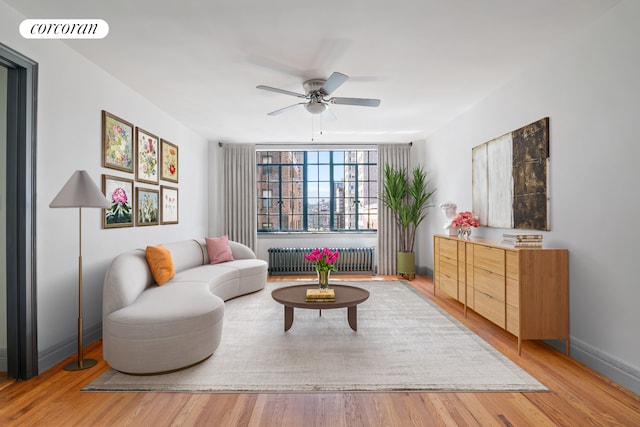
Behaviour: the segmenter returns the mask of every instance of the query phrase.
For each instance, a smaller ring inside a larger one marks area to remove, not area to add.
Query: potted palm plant
[[[415,278],[415,260],[414,245],[417,228],[427,216],[427,208],[432,207],[430,200],[436,190],[428,191],[429,182],[426,178],[427,174],[421,166],[413,168],[410,179],[406,169],[396,169],[387,164],[384,169],[382,203],[393,211],[395,220],[399,231],[399,246],[397,256],[397,273],[410,279]]]

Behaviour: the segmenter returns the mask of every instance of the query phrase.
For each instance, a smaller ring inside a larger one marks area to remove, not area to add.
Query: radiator
[[[312,262],[307,261],[303,255],[310,252],[314,248],[268,248],[269,268],[268,270],[270,275],[280,275],[306,273],[310,273],[315,272]],[[329,248],[333,251],[338,250],[340,254],[335,264],[339,273],[367,273],[374,274],[374,247],[367,248]]]

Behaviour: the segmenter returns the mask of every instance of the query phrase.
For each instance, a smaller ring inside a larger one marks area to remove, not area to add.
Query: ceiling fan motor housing
[[[326,81],[327,80],[321,79],[311,79],[309,80],[308,80],[303,83],[303,87],[305,91],[306,94],[310,94],[315,92],[319,92],[322,87]]]

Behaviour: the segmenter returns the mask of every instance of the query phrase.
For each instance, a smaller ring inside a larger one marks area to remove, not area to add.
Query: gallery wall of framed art
[[[102,175],[102,190],[112,206],[102,210],[102,228],[106,229],[130,227],[178,224],[178,187],[174,186],[179,183],[179,146],[162,138],[150,131],[134,125],[133,123],[102,109],[102,146],[101,161],[102,167],[113,171]],[[172,185],[164,185],[163,181]]]

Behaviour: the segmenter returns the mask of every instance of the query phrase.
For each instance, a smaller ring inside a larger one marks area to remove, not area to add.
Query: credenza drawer
[[[505,300],[505,277],[495,273],[478,268],[474,268],[474,287],[476,291],[479,291],[484,293],[498,301],[504,304]]]
[[[458,284],[456,279],[442,275],[439,275],[439,289],[447,294],[457,300],[458,298]]]
[[[506,303],[516,308],[520,307],[519,306],[519,283],[517,278],[515,279],[510,277],[506,277]]]
[[[458,251],[457,245],[457,241],[453,240],[443,239],[439,239],[439,247],[441,256],[445,256],[451,259],[457,259]]]
[[[504,302],[496,299],[476,289],[474,293],[475,301],[475,306],[474,310],[479,314],[501,327],[505,329],[505,306]]]
[[[506,276],[517,280],[519,276],[519,264],[518,251],[508,250],[506,253]]]
[[[519,337],[519,309],[511,305],[507,304],[506,307],[506,317],[507,315],[506,324],[506,329],[511,333]]]
[[[457,279],[458,267],[456,262],[444,257],[440,257],[440,273],[453,279]]]
[[[495,273],[503,275],[505,274],[505,250],[497,248],[484,246],[480,245],[476,245],[474,249],[474,265]]]

